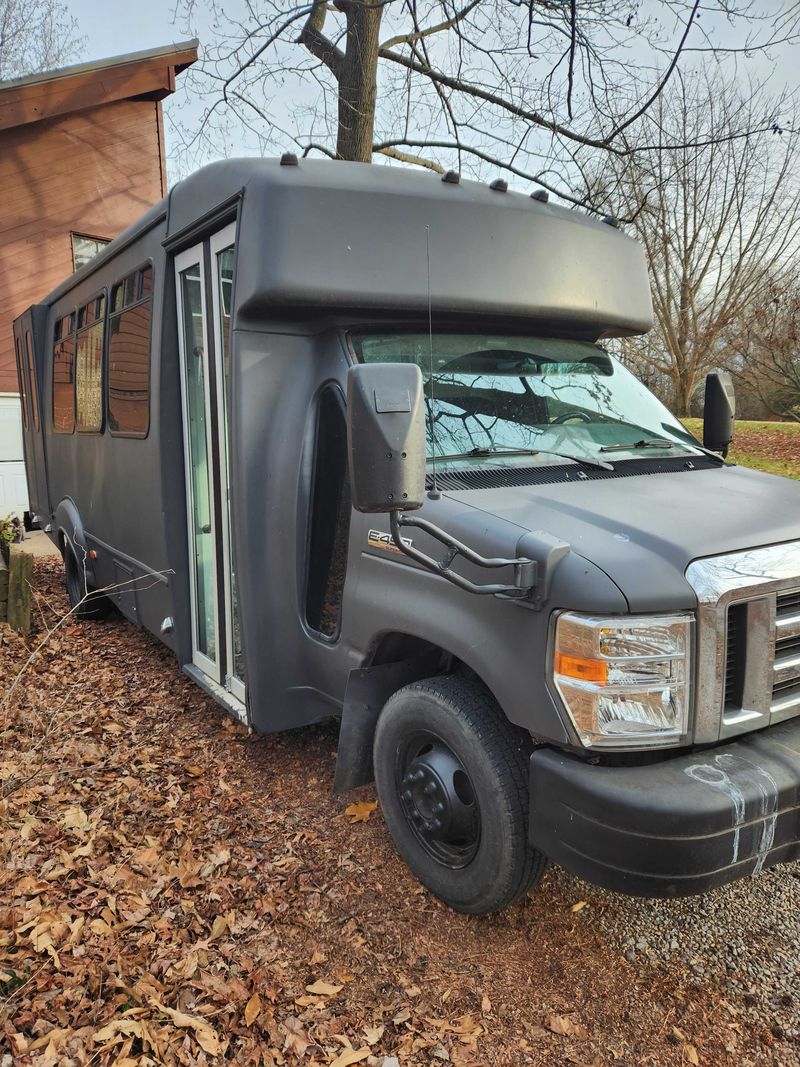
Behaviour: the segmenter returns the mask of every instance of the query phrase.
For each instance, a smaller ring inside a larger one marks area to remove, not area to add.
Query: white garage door
[[[24,460],[20,400],[17,394],[0,394],[0,517],[16,514],[21,517],[28,508],[28,496]]]

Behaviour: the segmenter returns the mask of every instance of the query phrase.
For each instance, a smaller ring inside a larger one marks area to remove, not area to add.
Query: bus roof
[[[429,248],[430,254],[430,291],[434,313],[530,317],[559,327],[578,324],[583,332],[607,336],[646,332],[653,322],[645,254],[637,241],[591,216],[505,189],[504,183],[443,181],[440,175],[398,167],[306,159],[293,163],[262,159],[233,159],[207,165],[175,185],[166,198],[115,239],[96,258],[52,292],[43,302],[51,303],[113,259],[117,252],[166,218],[166,244],[233,198],[241,197],[237,269],[237,311],[246,320],[278,308],[427,313]]]

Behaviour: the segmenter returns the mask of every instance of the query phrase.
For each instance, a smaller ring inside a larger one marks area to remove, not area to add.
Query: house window
[[[58,433],[73,433],[75,425],[75,312],[57,320],[54,333],[53,366],[53,381],[52,410],[54,431]]]
[[[347,443],[344,401],[339,389],[330,385],[322,393],[319,400],[309,546],[306,603],[306,618],[310,627],[327,638],[335,638],[339,633],[347,557],[351,508],[349,479],[347,475]]]
[[[103,396],[102,381],[105,322],[105,295],[101,294],[79,309],[75,375],[77,426],[79,432],[101,432],[103,425]]]
[[[112,290],[109,324],[108,381],[108,400],[107,405],[109,430],[115,434],[140,437],[146,436],[149,426],[149,377],[152,277],[152,268],[147,266],[134,272],[115,285]]]
[[[94,237],[72,233],[71,238],[74,269],[76,271],[88,263],[109,243],[109,239]]]

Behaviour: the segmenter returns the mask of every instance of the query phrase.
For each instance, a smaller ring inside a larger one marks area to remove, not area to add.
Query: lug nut
[[[432,820],[428,828],[433,831],[438,831],[442,829],[442,822],[437,818]]]
[[[407,788],[402,791],[402,799],[408,803],[412,798],[412,793],[410,789]]]
[[[445,810],[445,806],[443,802],[439,801],[435,806],[434,811],[439,815],[443,814]]]
[[[424,793],[427,795],[431,795],[436,792],[437,788],[435,782],[428,782],[424,788]]]

